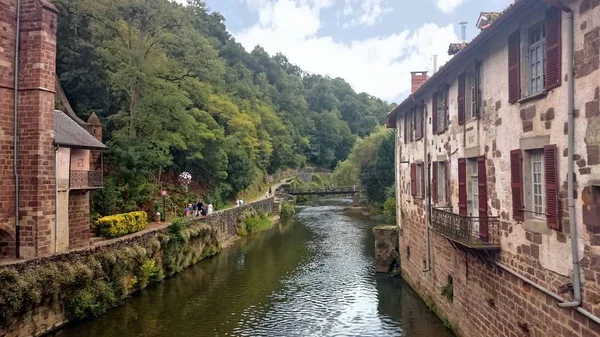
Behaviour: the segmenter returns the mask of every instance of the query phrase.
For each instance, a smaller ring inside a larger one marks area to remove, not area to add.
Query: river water
[[[56,337],[89,336],[99,337],[120,336],[168,337],[175,336],[376,336],[449,337],[453,336],[410,288],[400,279],[374,273],[374,244],[371,228],[374,222],[351,208],[345,200],[330,200],[325,204],[298,207],[295,219],[268,232],[256,235],[208,260],[204,261],[155,287],[138,294],[119,307],[96,319],[70,325],[52,335]]]

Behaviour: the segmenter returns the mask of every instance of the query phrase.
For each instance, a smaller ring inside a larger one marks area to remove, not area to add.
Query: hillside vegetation
[[[176,176],[186,170],[193,176],[192,189],[217,205],[230,201],[240,192],[263,181],[264,176],[284,169],[310,165],[332,168],[347,157],[357,138],[368,136],[384,119],[389,107],[386,102],[364,93],[357,93],[342,79],[310,74],[293,64],[282,54],[270,55],[258,45],[249,53],[227,32],[223,16],[208,9],[201,0],[191,0],[186,7],[167,0],[54,0],[59,10],[57,73],[66,94],[75,111],[84,119],[95,111],[103,123],[103,140],[108,145],[104,162],[107,169],[105,188],[93,195],[93,211],[102,214],[131,211],[152,203],[161,188],[177,186]]]

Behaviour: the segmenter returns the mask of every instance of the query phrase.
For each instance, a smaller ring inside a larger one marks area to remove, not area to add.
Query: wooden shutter
[[[549,145],[544,147],[545,184],[546,192],[546,203],[547,225],[553,229],[560,230],[559,208],[558,193],[559,195],[558,171],[557,152],[556,145]]]
[[[411,194],[414,198],[415,197],[417,193],[416,178],[416,166],[413,162],[410,167],[410,171],[411,187]]]
[[[406,114],[403,118],[404,126],[404,143],[407,144],[408,142],[408,127],[409,121],[407,116]]]
[[[432,169],[431,190],[433,203],[437,203],[438,201],[438,163],[433,161],[432,165]]]
[[[465,98],[465,92],[466,88],[465,73],[462,73],[458,78],[458,94],[457,98],[458,110],[458,124],[460,125],[464,124],[465,120],[465,103],[466,105]]]
[[[478,172],[478,184],[479,224],[479,235],[481,240],[487,241],[488,237],[487,206],[488,199],[487,194],[487,178],[486,171],[485,156],[481,156],[477,158]]]
[[[509,36],[508,43],[508,67],[509,103],[514,103],[519,100],[521,95],[520,72],[520,31],[518,30]]]
[[[467,215],[467,201],[466,166],[466,158],[458,158],[458,178],[459,210],[459,214],[463,215]]]
[[[432,129],[434,134],[438,132],[438,125],[437,121],[438,117],[438,95],[439,94],[435,93],[432,96]]]
[[[561,85],[561,22],[562,12],[559,8],[551,7],[546,12],[545,24],[546,30],[546,39],[545,43],[546,63],[545,87],[547,90],[555,88]]]
[[[425,166],[423,163],[420,168],[421,168],[421,188],[420,195],[421,197],[425,197]]]
[[[522,153],[520,149],[516,150],[512,150],[510,153],[510,159],[511,179],[513,219],[520,221],[524,221],[523,202],[523,189],[522,158]]]
[[[444,161],[445,173],[445,181],[441,183],[445,184],[444,188],[445,194],[445,201],[446,205],[451,203],[450,197],[451,195],[450,190],[451,192],[450,183],[450,161]]]
[[[475,68],[476,92],[476,96],[477,94],[476,100],[475,115],[478,116],[480,115],[481,105],[481,91],[480,84],[481,86],[480,71],[480,67],[479,65]]]

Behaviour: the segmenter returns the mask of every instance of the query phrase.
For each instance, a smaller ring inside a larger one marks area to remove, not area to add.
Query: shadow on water
[[[295,219],[263,234],[254,236],[210,259],[202,262],[157,286],[133,297],[121,306],[96,319],[71,325],[52,335],[56,337],[87,336],[276,336],[369,336],[448,337],[453,336],[402,280],[374,274],[372,220],[356,211],[348,211],[349,201],[340,199],[309,203],[299,207]]]

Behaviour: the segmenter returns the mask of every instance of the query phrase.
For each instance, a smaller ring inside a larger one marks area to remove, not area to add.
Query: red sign
[[[162,196],[167,196],[167,191],[166,190],[162,190],[161,193]]]

